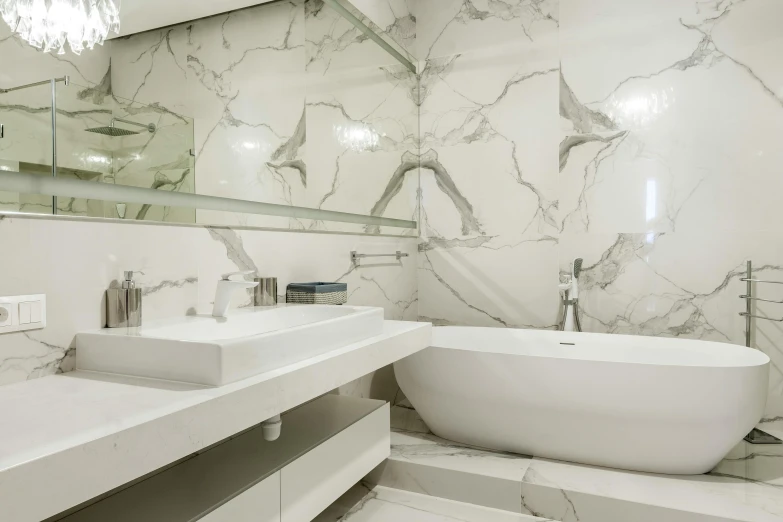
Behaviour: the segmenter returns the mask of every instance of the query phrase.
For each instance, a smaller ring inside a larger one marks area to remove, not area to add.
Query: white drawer
[[[281,472],[281,522],[309,522],[390,455],[390,414],[389,405],[385,404],[330,439],[284,467]]]
[[[256,427],[159,473],[57,520],[64,522],[228,522],[309,522],[390,455],[389,405],[381,401],[333,395],[326,395],[283,415],[282,436],[274,442],[264,440],[262,428]]]
[[[239,495],[222,506],[200,519],[200,522],[280,522],[280,471]]]

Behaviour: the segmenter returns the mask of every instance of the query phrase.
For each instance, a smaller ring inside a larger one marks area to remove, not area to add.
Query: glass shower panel
[[[167,111],[115,97],[117,104],[114,111],[115,126],[139,133],[134,135],[114,137],[113,173],[111,182],[119,185],[132,186],[195,194],[194,121]],[[109,217],[129,219],[187,223],[196,223],[196,210],[187,208],[152,206],[148,204],[130,204],[123,208],[114,204]]]
[[[87,181],[102,182],[110,175],[112,168],[112,144],[103,136],[84,132],[85,128],[108,125],[112,117],[110,97],[101,99],[93,93],[94,99],[100,99],[101,103],[91,103],[90,91],[72,84],[67,85],[58,85],[56,100],[57,118],[56,122],[57,140],[57,178],[78,179]],[[104,217],[104,203],[99,201],[60,197],[58,201],[58,215],[76,215],[94,217]]]
[[[192,155],[194,130],[192,120],[157,107],[142,104],[121,98],[96,88],[91,88],[72,83],[57,89],[58,176],[72,176],[85,180],[134,187],[151,188],[156,190],[195,193],[194,159]],[[136,203],[76,201],[71,203],[72,213],[112,218],[187,223],[195,223],[195,210]]]
[[[37,85],[7,92],[0,92],[0,123],[3,129],[0,139],[0,170],[13,171],[22,171],[33,175],[52,176],[52,85],[48,82],[43,85]],[[23,194],[0,191],[0,211],[52,214],[52,197],[33,194]],[[18,86],[4,85],[0,87],[10,90]]]

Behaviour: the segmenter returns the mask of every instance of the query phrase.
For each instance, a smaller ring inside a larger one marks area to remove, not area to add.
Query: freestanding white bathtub
[[[698,474],[710,471],[761,419],[766,401],[770,358],[758,350],[722,343],[662,338],[564,332],[462,327],[440,327],[433,330],[433,346],[394,364],[400,387],[433,432],[443,438],[477,446],[554,459],[631,470],[675,474]]]

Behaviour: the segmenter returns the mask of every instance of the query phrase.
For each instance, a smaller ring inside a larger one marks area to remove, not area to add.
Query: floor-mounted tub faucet
[[[574,260],[572,267],[572,272],[567,278],[566,282],[560,284],[559,288],[561,296],[562,310],[562,318],[559,327],[559,331],[582,331],[579,317],[578,308],[579,291],[578,286],[578,278],[581,272],[583,261],[582,257]]]
[[[231,298],[237,290],[255,288],[259,282],[251,282],[240,280],[232,279],[232,277],[237,277],[254,274],[254,271],[241,271],[222,275],[217,285],[212,315],[214,317],[225,318],[230,304]]]

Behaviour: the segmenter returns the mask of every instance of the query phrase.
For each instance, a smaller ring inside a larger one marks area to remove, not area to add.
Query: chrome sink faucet
[[[254,271],[242,271],[240,272],[235,272],[222,275],[217,285],[213,308],[212,317],[225,318],[230,304],[231,298],[237,290],[255,288],[259,282],[250,282],[239,279],[231,279],[254,274]]]

